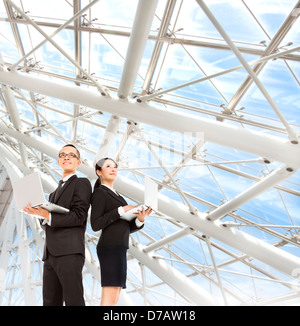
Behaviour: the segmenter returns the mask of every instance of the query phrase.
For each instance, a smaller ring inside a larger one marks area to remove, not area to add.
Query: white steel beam
[[[1,225],[0,232],[0,239],[2,243],[0,253],[0,307],[6,288],[6,283],[7,269],[8,263],[10,256],[11,247],[13,243],[13,238],[15,227],[15,220],[12,214],[12,210],[10,207],[7,212]]]
[[[212,261],[214,268],[214,270],[216,274],[218,281],[219,286],[223,297],[224,303],[226,306],[228,302],[227,301],[225,290],[222,282],[222,278],[221,278],[217,264],[215,260],[210,239],[207,236],[204,241],[206,242],[208,248]]]
[[[147,93],[150,89],[151,82],[159,59],[160,54],[162,50],[164,43],[162,40],[162,38],[166,37],[170,24],[174,9],[176,5],[176,0],[168,0],[165,9],[164,13],[161,19],[161,24],[156,38],[156,42],[153,50],[151,59],[148,65],[148,69],[144,79],[144,81],[142,93],[143,94]]]
[[[180,163],[175,166],[174,167],[172,171],[170,173],[173,178],[181,171],[184,166],[188,165],[188,162],[191,160],[195,159],[196,155],[199,154],[199,153],[205,142],[204,139],[204,134],[199,141],[197,139],[197,142],[186,155],[184,155]],[[171,181],[167,174],[162,182],[163,184],[167,184]],[[161,185],[160,189],[162,187]]]
[[[199,79],[195,80],[179,85],[175,86],[171,88],[162,90],[157,92],[155,92],[152,94],[140,96],[138,99],[139,102],[144,102],[168,93],[172,91],[180,89],[191,85],[209,80],[218,77],[222,76],[241,69],[243,68],[243,64],[235,67],[224,70],[217,73],[206,76]],[[248,66],[261,64],[274,59],[283,57],[286,54],[292,53],[300,50],[300,45],[285,51],[275,53],[247,63],[250,65]]]
[[[22,278],[24,296],[25,304],[31,306],[36,305],[36,300],[35,285],[32,276],[32,269],[31,267],[34,262],[34,257],[32,262],[31,258],[29,242],[30,241],[27,235],[27,227],[25,221],[24,214],[19,212],[16,207],[15,201],[13,199],[9,208],[9,222],[5,225],[7,228],[7,232],[11,233],[16,228],[18,240],[18,252],[20,259]],[[15,163],[15,161],[9,162],[5,155],[4,158],[3,163],[9,176],[11,180],[16,180],[22,173],[16,169],[14,169],[11,165]],[[0,152],[6,152],[2,148]],[[24,169],[28,169],[27,168],[24,164]],[[0,233],[2,233],[2,229]],[[12,238],[11,241],[12,244]]]
[[[222,27],[209,9],[206,5],[203,0],[196,0],[199,5],[205,13],[217,30],[227,43],[246,70],[254,82],[275,112],[285,127],[289,137],[290,141],[296,144],[300,143],[299,142],[298,135],[285,118],[277,106],[275,102],[269,94],[257,76],[251,68],[238,49]]]
[[[222,222],[218,221],[213,222],[206,219],[206,214],[202,214],[198,213],[196,216],[191,214],[188,207],[161,194],[158,194],[158,211],[168,216],[170,216],[175,220],[179,221],[192,228],[201,232],[205,235],[220,241],[227,245],[256,259],[288,275],[293,276],[293,274],[300,266],[300,258],[273,246],[255,237],[236,229],[223,227]],[[143,202],[144,194],[145,189],[143,185],[140,185],[124,177],[119,176],[115,184],[117,191],[124,194],[129,198],[133,198],[138,202]]]
[[[278,184],[288,178],[297,171],[290,169],[285,166],[282,166],[260,181],[256,183],[251,187],[238,195],[233,199],[220,206],[212,211],[207,215],[207,219],[211,221],[222,218],[227,214],[233,211],[244,204],[248,202],[262,193]]]
[[[283,40],[286,36],[289,31],[298,18],[298,15],[295,15],[295,12],[300,10],[300,0],[298,2],[287,17],[280,27],[277,32],[273,37],[270,41],[265,50],[263,56],[276,52],[278,52],[278,47]],[[248,75],[241,85],[228,104],[226,108],[232,112],[245,93],[249,88],[253,81],[249,75]],[[263,63],[257,63],[253,68],[253,70],[257,76],[266,64]]]
[[[169,178],[172,182],[180,195],[189,207],[191,212],[196,213],[196,209],[195,208],[190,202],[187,197],[183,192],[174,179],[168,169],[164,167],[163,163],[159,157],[159,156],[152,148],[150,142],[146,139],[141,130],[139,127],[139,126],[136,125],[133,127],[135,132],[137,132],[142,142],[144,142],[153,156],[157,161],[162,169],[165,171]]]
[[[160,240],[154,242],[154,243],[147,246],[142,250],[146,253],[148,253],[152,251],[157,250],[166,245],[190,234],[194,232],[195,230],[189,227],[188,227],[183,228],[183,229],[173,233],[165,237]]]
[[[84,8],[79,11],[72,17],[63,24],[58,28],[50,35],[49,34],[49,38],[52,38],[69,25],[75,20],[79,17],[87,10],[99,1],[100,0],[94,0],[88,4]],[[44,40],[37,45],[30,51],[20,59],[14,64],[10,67],[10,69],[15,70],[17,66],[29,56],[32,54],[44,44],[49,40],[46,37]]]
[[[113,142],[118,131],[119,126],[122,120],[122,119],[118,117],[113,115],[110,119],[99,147],[95,157],[94,162],[95,163],[102,158],[106,157]]]
[[[50,37],[28,16],[17,6],[10,0],[6,0],[11,6],[21,14],[23,18],[27,21],[38,31],[60,52],[78,69],[81,71],[83,75],[87,76],[95,85],[101,94],[101,95],[106,96],[110,96],[107,88],[106,88],[99,84],[97,80],[78,64],[69,54],[65,51]]]
[[[207,306],[218,305],[218,304],[211,294],[206,291],[199,286],[184,275],[168,264],[161,260],[155,259],[152,255],[148,254],[143,251],[143,247],[137,243],[130,243],[129,253],[152,271],[161,279],[178,293],[189,302],[193,305],[202,306]]]
[[[68,142],[67,141],[59,132],[54,125],[49,122],[45,115],[40,112],[32,103],[30,100],[28,100],[20,90],[15,90],[15,92],[19,95],[21,99],[29,105],[36,114],[36,115],[41,117],[41,118],[46,124],[48,126],[54,131],[58,138],[62,139],[64,142]],[[18,129],[17,127],[16,129]]]
[[[126,57],[119,88],[118,94],[119,98],[126,98],[131,95],[133,88],[134,83],[136,79],[148,37],[158,2],[158,0],[139,0],[132,31]]]
[[[27,229],[24,218],[21,213],[19,213],[13,200],[13,214],[15,218],[15,223],[17,227],[18,241],[18,253],[20,257],[20,261],[22,276],[23,288],[25,303],[28,306],[36,306],[36,298],[35,287],[32,276],[31,263],[30,253],[29,240],[27,236]]]
[[[0,160],[0,190],[4,188],[6,183],[6,179],[8,175],[5,169],[3,169],[4,166],[2,162]]]
[[[13,72],[0,71],[0,83],[17,87],[33,91],[45,95],[99,110],[137,122],[151,125],[168,130],[180,132],[203,132],[205,141],[215,143],[273,161],[278,161],[283,163],[292,168],[296,169],[300,167],[300,145],[291,143],[287,139],[262,133],[225,123],[202,117],[180,112],[170,112],[146,103],[138,103],[130,101],[124,101],[116,99],[110,99],[106,97],[101,97],[97,91],[82,89],[76,86],[64,85],[51,81],[29,76],[21,73]]]
[[[14,126],[17,130],[20,130],[22,125],[17,106],[15,98],[12,93],[11,89],[4,85],[1,88],[1,89],[3,93],[6,106],[7,109],[10,117],[10,119]],[[22,143],[19,143],[20,152],[22,157],[22,159],[25,165],[27,165],[27,153],[25,148]],[[0,52],[0,70],[4,70],[4,62]]]
[[[158,194],[158,210],[164,214],[173,218],[201,232],[205,235],[219,240],[235,249],[263,262],[285,274],[295,277],[295,270],[299,270],[300,266],[300,258],[271,245],[257,238],[238,230],[224,227],[222,222],[218,221],[213,222],[206,219],[206,214],[191,215],[188,207],[161,194]],[[47,145],[41,140],[29,136],[8,128],[0,122],[0,131],[4,132],[32,147],[56,159],[58,150],[48,144]],[[119,175],[115,184],[116,190],[123,194],[129,198],[133,198],[137,202],[143,203],[145,189],[143,185],[138,184],[129,179]],[[85,174],[92,179],[95,179],[94,167],[83,164],[79,166],[79,171]]]
[[[10,119],[16,129],[19,130],[21,129],[21,122],[18,109],[16,103],[15,99],[10,88],[6,86],[3,86],[2,89],[3,93]],[[20,153],[22,157],[22,160],[26,166],[27,163],[27,153],[26,149],[22,143],[19,143]]]

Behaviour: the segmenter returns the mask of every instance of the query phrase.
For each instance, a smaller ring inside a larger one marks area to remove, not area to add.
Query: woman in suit
[[[122,215],[135,207],[131,205],[128,205],[124,198],[114,190],[113,186],[116,179],[118,166],[116,162],[109,158],[103,158],[97,162],[95,168],[98,178],[95,184],[91,202],[91,226],[94,231],[103,230],[97,245],[97,254],[99,259],[101,270],[101,284],[102,288],[101,305],[110,306],[116,305],[122,288],[126,288],[127,264],[126,254],[129,247],[129,234],[143,228],[145,219],[152,211],[151,207],[147,209],[135,214],[137,217],[130,221],[122,219]]]

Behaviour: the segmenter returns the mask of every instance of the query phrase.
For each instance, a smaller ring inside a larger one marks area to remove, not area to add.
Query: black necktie
[[[56,202],[58,198],[62,188],[62,186],[64,182],[63,180],[60,180],[57,188],[55,194],[54,198],[54,202]]]

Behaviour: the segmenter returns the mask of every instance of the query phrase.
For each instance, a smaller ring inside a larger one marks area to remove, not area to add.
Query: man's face
[[[74,147],[70,146],[65,146],[67,147],[62,148],[59,154],[58,165],[63,169],[64,173],[69,173],[67,174],[73,173],[75,172],[77,168],[81,163],[81,162],[78,158],[78,154],[76,149]]]

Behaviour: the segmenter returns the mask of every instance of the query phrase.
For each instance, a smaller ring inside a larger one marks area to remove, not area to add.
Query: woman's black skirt
[[[101,286],[103,287],[107,286],[118,287],[126,288],[127,268],[127,248],[122,246],[115,246],[111,247],[97,247],[97,253],[99,260],[100,264],[101,282]]]

